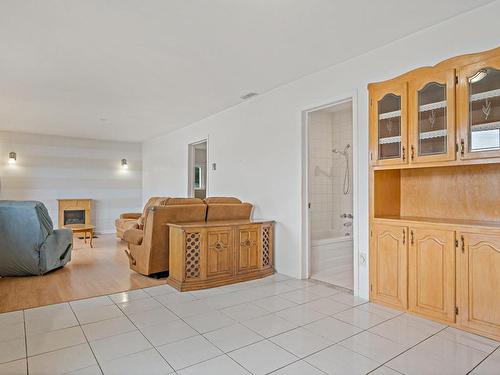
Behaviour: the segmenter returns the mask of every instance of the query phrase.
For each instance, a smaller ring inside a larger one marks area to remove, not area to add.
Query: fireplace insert
[[[64,213],[64,225],[79,224],[85,224],[85,210],[65,210]]]

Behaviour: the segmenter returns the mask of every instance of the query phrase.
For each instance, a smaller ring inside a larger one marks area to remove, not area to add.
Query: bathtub
[[[345,232],[331,231],[323,231],[311,233],[310,261],[311,266],[310,273],[312,278],[345,288],[353,290],[353,241],[352,236],[345,236]]]

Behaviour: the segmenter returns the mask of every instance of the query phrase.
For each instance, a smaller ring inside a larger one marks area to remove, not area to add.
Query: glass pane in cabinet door
[[[487,68],[479,71],[473,76],[469,78],[469,151],[488,151],[500,149],[500,71],[492,68]]]
[[[379,117],[378,122],[378,137],[379,159],[386,159],[401,158],[401,97],[394,94],[386,94],[378,103],[378,113]]]
[[[418,140],[419,144],[418,151],[419,156],[442,154],[447,153],[447,109],[446,84],[441,84],[434,82],[427,84],[424,88],[418,91]]]

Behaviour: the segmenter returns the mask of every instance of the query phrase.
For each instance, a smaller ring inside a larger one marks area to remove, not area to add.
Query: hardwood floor
[[[72,259],[66,266],[42,276],[16,277],[10,277],[0,278],[0,313],[28,308],[69,301],[158,285],[167,283],[165,278],[159,280],[143,276],[129,269],[128,260],[123,250],[127,246],[115,238],[114,234],[106,234],[94,239],[94,249],[75,237]]]

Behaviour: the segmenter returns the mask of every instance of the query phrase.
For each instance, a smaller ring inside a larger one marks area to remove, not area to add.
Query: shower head
[[[344,156],[346,156],[348,152],[348,151],[350,148],[351,147],[350,144],[347,144],[344,149],[343,151],[340,151],[335,148],[332,151],[333,153],[340,154]]]

